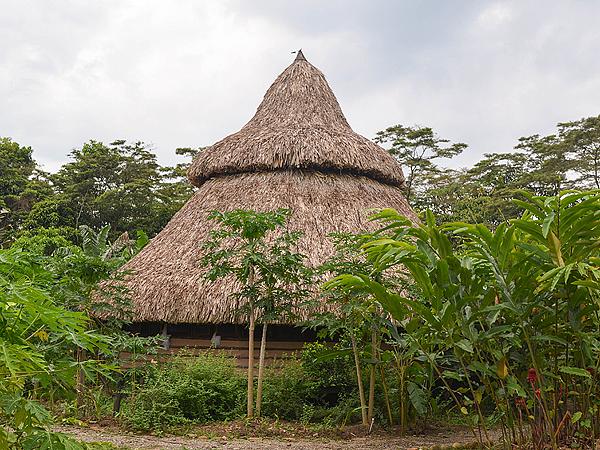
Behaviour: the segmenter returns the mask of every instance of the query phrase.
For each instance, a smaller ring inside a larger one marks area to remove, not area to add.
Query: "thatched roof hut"
[[[238,306],[230,295],[234,288],[230,280],[206,281],[199,263],[201,242],[205,240],[214,224],[206,218],[211,210],[253,209],[257,210],[292,209],[289,228],[305,233],[298,246],[313,266],[321,263],[333,254],[333,247],[327,236],[333,232],[357,232],[369,228],[368,210],[389,206],[414,217],[401,191],[403,176],[401,168],[386,151],[351,129],[323,74],[299,52],[297,57],[271,85],[253,118],[240,130],[201,152],[195,159],[188,173],[189,180],[199,188],[194,195],[151,242],[124,267],[132,273],[125,279],[135,306],[134,321],[139,322],[188,323],[234,323],[240,319],[235,315]]]

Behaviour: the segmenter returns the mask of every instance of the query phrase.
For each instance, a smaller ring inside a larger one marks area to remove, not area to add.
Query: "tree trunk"
[[[261,413],[262,393],[263,380],[264,364],[266,349],[267,335],[267,323],[264,323],[262,329],[261,345],[260,350],[259,360],[258,381],[257,387],[256,406],[256,416],[260,417]]]
[[[249,322],[248,352],[247,391],[247,418],[253,418],[253,406],[254,400],[253,396],[254,380],[254,332],[255,326],[254,309],[255,308],[251,307]]]
[[[361,410],[362,425],[368,426],[367,413],[367,407],[366,403],[361,371],[360,360],[357,348],[356,341],[355,337],[352,331],[351,336],[352,348],[354,356],[357,378]]]
[[[375,363],[377,356],[376,350],[377,344],[377,336],[375,331],[373,331],[372,334],[371,344],[372,348],[371,354],[373,362],[371,366],[370,374],[369,397],[368,409],[367,420],[370,427],[373,419],[374,406],[375,388],[375,373],[376,363]]]

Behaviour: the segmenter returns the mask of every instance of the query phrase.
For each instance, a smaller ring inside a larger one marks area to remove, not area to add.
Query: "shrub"
[[[197,357],[180,357],[163,367],[150,367],[144,375],[141,388],[132,394],[123,417],[127,425],[138,430],[161,430],[191,422],[206,422],[236,418],[241,414],[245,392],[245,382],[242,374],[237,370],[233,361],[222,355],[203,354]]]
[[[306,343],[301,354],[301,360],[306,376],[311,381],[311,402],[316,405],[328,407],[337,405],[346,397],[353,394],[356,389],[355,371],[349,350],[345,350],[343,344],[330,345],[318,342]]]
[[[267,417],[275,417],[288,420],[299,420],[302,416],[305,407],[311,394],[311,384],[307,377],[304,369],[299,360],[295,359],[286,363],[279,368],[269,370],[264,380],[263,395],[262,414]]]
[[[319,422],[338,423],[346,421],[352,415],[356,405],[352,398],[356,397],[354,390],[355,383],[351,362],[340,345],[331,346],[323,343],[308,343],[304,348],[298,358],[287,362],[282,367],[270,370],[265,380],[263,396],[263,414],[268,417],[275,417],[288,420],[299,420],[305,423],[310,422]]]
[[[124,408],[123,419],[126,425],[136,430],[149,430],[162,431],[178,425],[235,419],[244,415],[246,384],[243,372],[237,369],[233,360],[223,355],[204,354],[196,357],[180,357],[163,366],[149,366],[143,371],[139,387],[135,389]],[[279,367],[268,369],[264,384],[262,413],[266,417],[332,424],[343,422],[353,415],[356,409],[352,366],[344,354],[325,359],[319,358],[325,353],[332,353],[332,348],[323,344],[308,344],[299,357],[286,362]]]

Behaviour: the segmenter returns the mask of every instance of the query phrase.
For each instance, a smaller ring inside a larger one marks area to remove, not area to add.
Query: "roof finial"
[[[295,59],[294,62],[301,61],[307,61],[302,52],[302,49],[300,49],[297,51],[291,52],[297,54]]]

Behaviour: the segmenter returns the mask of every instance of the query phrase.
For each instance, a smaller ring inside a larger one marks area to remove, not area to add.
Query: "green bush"
[[[245,382],[243,373],[236,369],[234,361],[225,356],[205,354],[194,358],[180,357],[162,368],[150,367],[145,374],[141,387],[134,391],[125,408],[124,420],[131,428],[139,430],[162,430],[177,425],[193,422],[206,422],[231,419],[241,415],[245,394]]]
[[[262,415],[268,417],[275,417],[287,420],[299,420],[302,416],[305,405],[307,405],[311,396],[311,384],[307,377],[304,369],[299,360],[292,360],[284,364],[281,368],[271,369],[267,371],[264,381],[262,407]]]
[[[313,422],[339,423],[349,419],[356,407],[355,382],[352,365],[349,358],[339,345],[333,346],[321,343],[307,343],[297,359],[287,362],[281,367],[270,370],[265,379],[263,395],[263,415],[288,420],[298,420],[305,423]]]
[[[349,395],[353,395],[356,388],[355,370],[350,352],[343,344],[332,345],[318,342],[306,343],[300,357],[305,376],[311,381],[311,402],[317,406],[332,407],[338,404]]]
[[[150,366],[143,373],[138,387],[134,387],[122,415],[125,424],[135,430],[164,430],[178,425],[235,419],[244,415],[246,388],[245,373],[235,367],[235,361],[223,355],[204,354],[196,357],[181,357],[164,366]],[[268,369],[264,382],[262,412],[265,417],[331,424],[343,422],[353,415],[356,407],[352,367],[347,357],[343,355],[322,359],[322,355],[337,349],[321,344],[308,344],[299,357],[285,363],[279,367]]]

